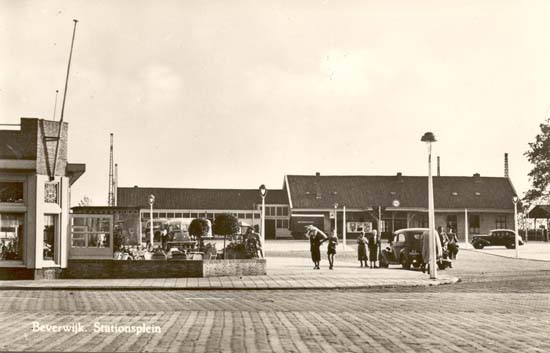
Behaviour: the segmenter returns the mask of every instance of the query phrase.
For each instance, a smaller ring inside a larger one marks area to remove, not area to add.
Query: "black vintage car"
[[[475,249],[482,249],[486,246],[504,246],[509,249],[515,249],[515,233],[513,230],[503,229],[496,229],[494,230],[490,230],[487,235],[477,235],[473,236],[471,243]],[[519,246],[524,245],[523,239],[518,234],[518,242]]]
[[[411,267],[418,268],[422,265],[422,249],[423,243],[422,238],[423,234],[428,232],[428,229],[422,228],[407,228],[394,232],[393,237],[390,241],[390,247],[382,251],[380,265],[387,268],[389,264],[400,264],[405,269],[410,269]]]

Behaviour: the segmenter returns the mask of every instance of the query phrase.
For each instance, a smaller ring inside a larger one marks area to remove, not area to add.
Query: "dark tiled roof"
[[[148,195],[152,194],[155,195],[155,202],[154,207],[158,209],[184,209],[219,210],[251,210],[254,204],[261,204],[261,198],[258,189],[208,189],[162,188],[119,187],[117,193],[117,205],[125,207],[149,207],[148,202]],[[284,204],[288,205],[288,198],[285,190],[268,190],[266,198],[266,204]]]
[[[550,205],[536,205],[528,214],[528,218],[535,218],[546,219],[550,218]]]
[[[350,208],[366,208],[378,205],[391,206],[393,200],[399,200],[401,207],[428,207],[428,177],[412,176],[303,176],[288,175],[288,181],[292,204],[292,208],[332,208],[335,202]],[[434,182],[434,200],[435,208],[454,208],[513,209],[512,197],[516,194],[508,178],[500,177],[464,177],[442,176],[433,178]],[[322,196],[319,200],[316,196],[317,192]]]

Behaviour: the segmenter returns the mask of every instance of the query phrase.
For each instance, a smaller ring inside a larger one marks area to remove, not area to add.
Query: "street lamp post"
[[[265,198],[267,193],[267,189],[263,183],[259,188],[260,195],[262,199],[261,221],[261,238],[262,246],[264,249],[264,258],[266,253],[265,248]]]
[[[150,245],[152,249],[153,247],[154,235],[154,231],[153,212],[153,205],[155,201],[155,197],[152,193],[151,195],[149,195],[148,199],[150,207]]]
[[[337,213],[338,203],[334,203],[334,210],[335,208],[334,217],[335,222],[334,231],[334,236],[338,237],[337,236]]]
[[[346,207],[347,206],[343,205],[343,230],[342,228],[343,236],[343,251],[346,251],[346,236],[347,232],[346,221]]]
[[[515,257],[518,258],[519,256],[519,241],[518,237],[517,220],[517,204],[519,200],[518,197],[514,195],[513,199],[514,207],[514,222],[515,242]]]
[[[433,182],[431,169],[431,165],[432,143],[436,141],[434,134],[431,132],[426,132],[421,139],[422,142],[426,142],[428,147],[428,197],[429,219],[429,223],[430,265],[429,263],[430,271],[430,279],[437,279],[436,260],[436,251],[435,228],[434,202],[433,187]]]

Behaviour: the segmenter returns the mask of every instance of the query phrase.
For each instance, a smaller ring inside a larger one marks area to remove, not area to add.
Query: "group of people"
[[[320,267],[321,255],[320,248],[323,243],[328,241],[327,251],[327,255],[329,263],[329,269],[333,271],[334,265],[334,258],[336,254],[336,247],[338,243],[338,239],[336,234],[332,233],[329,237],[321,230],[314,226],[307,226],[305,236],[310,239],[310,247],[311,257],[314,264],[314,269],[319,271]]]
[[[447,232],[443,227],[439,226],[436,231],[438,235],[435,239],[436,251],[436,260],[439,264],[441,269],[448,268],[446,267],[452,268],[452,261],[455,260],[459,249],[457,234],[453,231],[452,227],[449,227]],[[423,262],[421,269],[424,272],[429,271],[429,265],[431,257],[431,254],[429,250],[429,237],[423,237],[423,246],[422,250]]]
[[[362,229],[358,239],[357,237],[358,251],[358,258],[361,267],[378,268],[377,262],[378,262],[380,242],[381,240],[378,234],[377,230],[373,230],[372,232],[368,234]],[[368,257],[367,254],[367,248],[368,250]]]

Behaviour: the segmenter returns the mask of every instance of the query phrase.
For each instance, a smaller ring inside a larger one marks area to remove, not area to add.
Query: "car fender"
[[[482,238],[477,238],[473,239],[471,243],[473,244],[478,243],[484,244],[485,246],[489,246],[491,244],[490,241],[487,240]]]

